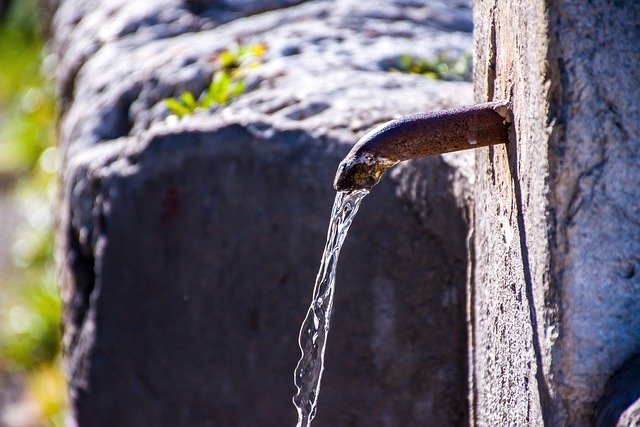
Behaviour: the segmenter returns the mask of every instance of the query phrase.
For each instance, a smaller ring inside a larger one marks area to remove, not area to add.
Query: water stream
[[[335,277],[337,264],[340,251],[350,226],[364,197],[368,194],[368,190],[357,190],[350,192],[338,192],[335,199],[328,231],[327,239],[318,274],[315,283],[312,302],[301,328],[299,338],[299,344],[302,354],[294,373],[294,382],[298,390],[293,400],[298,412],[298,422],[297,427],[309,427],[316,414],[321,379],[324,368],[324,358],[327,335],[329,330],[335,285]]]

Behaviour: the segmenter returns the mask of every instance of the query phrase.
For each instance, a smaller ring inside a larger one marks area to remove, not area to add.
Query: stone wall
[[[333,199],[332,178],[338,163],[351,145],[372,126],[399,115],[471,103],[471,83],[431,81],[422,76],[390,72],[404,52],[428,58],[445,49],[458,55],[471,49],[471,9],[465,1],[420,3],[403,1],[223,2],[163,0],[157,2],[61,0],[54,15],[53,28],[62,111],[60,133],[63,161],[59,256],[65,312],[65,354],[74,420],[79,426],[200,425],[251,426],[294,425],[292,373],[299,355],[296,336],[310,299]],[[467,381],[465,300],[467,224],[472,155],[450,155],[406,164],[393,170],[364,202],[342,253],[319,412],[314,426],[462,425],[467,416]],[[247,77],[248,92],[229,105],[176,120],[170,116],[164,100],[188,90],[198,95],[210,84],[214,57],[236,41],[266,43],[269,49],[264,63]]]
[[[640,53],[640,6],[637,2],[507,1],[476,1],[476,101],[511,99],[515,118],[511,144],[476,152],[473,278],[471,344],[473,389],[472,420],[478,426],[517,425],[594,426],[597,406],[612,375],[640,352],[640,277],[637,273],[640,249],[638,168],[640,164],[640,75],[637,70]],[[617,396],[629,405],[637,396]],[[611,418],[604,425],[616,425]]]

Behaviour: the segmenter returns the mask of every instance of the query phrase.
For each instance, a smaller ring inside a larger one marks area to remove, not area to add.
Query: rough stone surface
[[[554,306],[546,307],[545,315],[535,303],[548,275],[546,213],[548,204],[543,187],[547,171],[545,127],[532,118],[545,118],[546,94],[538,89],[545,85],[544,62],[545,23],[541,2],[522,2],[511,7],[504,2],[478,2],[475,9],[476,47],[475,93],[477,102],[512,98],[514,117],[510,145],[476,150],[476,182],[474,194],[474,257],[472,261],[473,285],[470,290],[470,317],[472,324],[470,333],[473,398],[471,408],[473,425],[483,426],[506,425],[544,425],[540,390],[545,388],[544,381],[540,382],[540,340],[540,330],[535,327],[539,316],[553,316]],[[521,43],[513,43],[516,34]],[[542,329],[542,333],[553,332]]]
[[[255,15],[239,0],[233,8],[205,2],[94,2],[62,0],[54,19],[54,45],[61,60],[58,68],[63,105],[61,136],[64,159],[60,260],[63,276],[66,361],[75,420],[80,426],[199,425],[251,426],[294,425],[292,372],[299,355],[296,337],[310,299],[334,194],[331,185],[337,164],[354,141],[373,125],[400,115],[472,102],[469,82],[433,82],[419,76],[387,72],[404,52],[428,56],[444,49],[460,53],[469,51],[471,24],[469,5],[464,2],[433,2],[427,5],[408,1],[317,1]],[[465,319],[466,241],[471,157],[463,154],[428,159],[396,167],[364,202],[342,253],[319,412],[314,426],[462,425],[466,417],[466,324]],[[248,92],[225,108],[173,120],[162,99],[189,90],[197,94],[207,87],[213,70],[212,57],[238,39],[268,44],[266,62],[248,77]],[[269,2],[275,9],[293,2]]]
[[[640,138],[640,76],[638,72],[640,4],[633,2],[597,1],[506,2],[501,0],[476,2],[476,101],[511,98],[515,120],[512,141],[507,147],[479,150],[476,156],[474,291],[471,297],[473,388],[472,418],[476,425],[526,425],[593,426],[595,408],[611,375],[628,359],[640,351],[640,308],[638,264],[640,230],[637,176]]]
[[[606,385],[605,392],[598,404],[596,415],[596,427],[630,427],[640,425],[640,357],[634,357],[615,373]]]
[[[554,374],[558,379],[558,403],[569,412],[567,424],[582,425],[592,417],[594,403],[600,398],[608,378],[628,359],[640,351],[640,257],[640,188],[638,181],[640,166],[640,4],[636,2],[597,1],[590,5],[565,1],[553,3],[553,30],[558,42],[559,67],[562,76],[560,106],[556,114],[562,136],[550,155],[554,166],[552,177],[553,220],[556,226],[553,256],[556,260],[554,273],[561,284],[563,309],[561,339],[557,346],[561,357],[553,363]],[[606,28],[610,30],[592,32],[589,28]]]

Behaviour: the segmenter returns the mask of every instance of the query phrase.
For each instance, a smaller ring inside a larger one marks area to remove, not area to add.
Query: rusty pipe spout
[[[403,117],[389,122],[374,129],[361,138],[339,165],[334,182],[335,189],[339,191],[348,191],[358,189],[369,189],[378,183],[385,170],[401,161],[438,154],[499,144],[508,142],[508,128],[511,122],[511,111],[507,101],[486,103]]]

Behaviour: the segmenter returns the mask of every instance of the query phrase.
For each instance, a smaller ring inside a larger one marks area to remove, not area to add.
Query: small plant
[[[185,92],[178,98],[169,98],[165,100],[169,109],[179,118],[199,110],[205,110],[217,105],[223,105],[245,92],[244,78],[248,70],[257,67],[267,48],[265,44],[243,45],[238,45],[224,51],[215,59],[218,69],[213,75],[211,83],[206,91],[197,98],[190,92]]]
[[[243,74],[247,69],[256,68],[260,63],[260,59],[263,57],[267,50],[267,46],[263,43],[258,44],[244,45],[236,44],[233,48],[223,51],[217,59],[223,71],[226,71],[235,76]]]
[[[470,67],[471,61],[471,55],[466,53],[459,56],[455,56],[447,51],[442,51],[434,58],[418,58],[408,53],[401,56],[399,62],[399,71],[408,73],[424,75],[433,80],[460,80],[471,81],[471,71]]]

